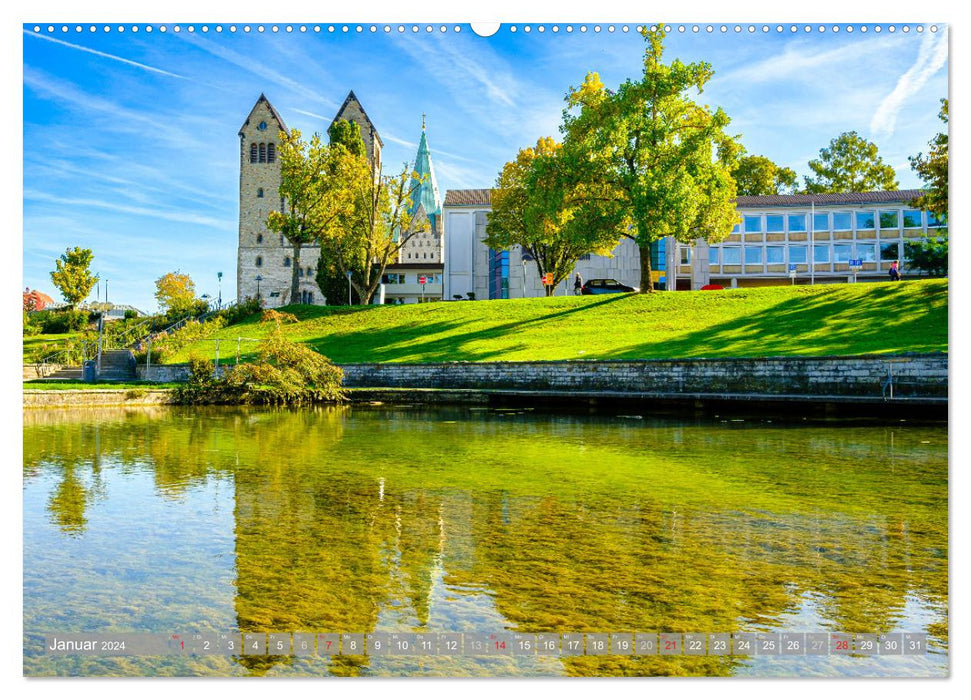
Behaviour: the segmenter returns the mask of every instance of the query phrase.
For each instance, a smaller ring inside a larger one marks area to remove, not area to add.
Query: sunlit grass
[[[946,352],[948,280],[925,280],[896,283],[848,284],[585,297],[562,297],[373,307],[335,307],[293,306],[287,308],[301,320],[285,327],[290,338],[309,345],[338,363],[378,362],[505,361],[809,355],[836,355],[903,352]],[[218,338],[220,359],[234,362],[238,348],[242,360],[252,359],[258,340],[270,329],[255,316],[248,321],[225,328],[171,357],[170,362],[184,362],[191,352],[214,358]]]

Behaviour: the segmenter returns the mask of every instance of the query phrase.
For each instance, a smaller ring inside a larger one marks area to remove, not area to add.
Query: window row
[[[423,273],[413,274],[409,275],[404,273],[387,273],[382,276],[382,283],[387,284],[421,284],[420,280],[423,276],[426,281],[426,285],[439,284],[443,281],[441,274]]]
[[[744,259],[744,265],[807,264],[810,245],[791,245],[786,246],[729,246],[709,248],[709,264],[714,266],[721,265],[741,265]],[[866,262],[891,261],[900,259],[899,242],[882,244],[817,244],[812,246],[813,261],[817,264],[833,263],[847,263],[854,258]]]
[[[879,229],[899,229],[902,221],[903,228],[923,228],[924,212],[914,209],[898,210],[844,211],[816,213],[810,217],[808,213],[744,215],[742,222],[736,225],[732,232],[759,233],[808,232],[808,226],[811,219],[813,231],[848,231],[855,230],[875,230],[879,222]],[[943,225],[932,213],[926,212],[928,228],[939,227]]]
[[[258,143],[253,142],[250,147],[250,163],[274,163],[276,160],[276,147],[274,143]]]
[[[422,253],[420,259],[429,260],[435,260],[435,253]],[[419,255],[416,251],[414,254],[408,252],[406,258],[409,259],[419,259]]]

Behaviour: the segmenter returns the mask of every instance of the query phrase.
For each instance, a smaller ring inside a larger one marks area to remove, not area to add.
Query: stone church
[[[278,112],[262,93],[239,130],[240,148],[239,232],[237,264],[237,298],[241,300],[259,296],[269,308],[295,303],[324,305],[326,301],[314,280],[320,252],[318,246],[302,245],[300,259],[300,298],[290,300],[293,259],[293,248],[283,235],[271,231],[265,226],[269,212],[282,210],[285,203],[279,192],[281,173],[278,155],[281,131],[289,133],[287,126]],[[427,218],[431,231],[413,236],[402,248],[398,262],[425,260],[441,263],[444,239],[441,206],[423,123],[420,143],[414,167],[421,179],[413,182],[411,213],[417,222]],[[350,91],[334,118],[352,121],[359,125],[368,157],[374,165],[376,173],[380,173],[383,143],[376,128],[353,91]]]

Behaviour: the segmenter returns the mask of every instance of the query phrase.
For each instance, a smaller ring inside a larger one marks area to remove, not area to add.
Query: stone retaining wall
[[[23,408],[65,407],[76,406],[102,406],[129,405],[134,406],[168,404],[173,402],[172,390],[162,389],[109,389],[99,390],[95,389],[73,390],[25,390],[23,392]]]
[[[41,379],[60,370],[62,366],[53,364],[23,364],[23,380],[28,380]]]
[[[761,394],[875,397],[883,395],[882,386],[892,370],[895,397],[927,397],[946,398],[948,394],[948,355],[942,354],[884,355],[840,357],[800,357],[619,361],[582,360],[578,361],[407,364],[343,364],[345,387],[465,389],[507,389],[545,391],[626,392],[676,394]],[[180,381],[189,377],[186,365],[162,365],[138,369],[138,378],[154,381]]]

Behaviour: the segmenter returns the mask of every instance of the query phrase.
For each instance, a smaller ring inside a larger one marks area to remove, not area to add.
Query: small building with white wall
[[[485,243],[487,218],[492,209],[490,189],[447,190],[443,206],[445,225],[443,299],[452,300],[472,298],[478,300],[545,296],[536,265],[519,245],[506,250],[493,250]],[[574,277],[579,273],[582,279],[613,278],[629,286],[639,287],[640,265],[639,249],[631,239],[623,239],[610,256],[588,255],[579,260],[569,278],[556,289],[555,295],[573,294]],[[659,261],[664,261],[662,244]]]

